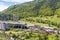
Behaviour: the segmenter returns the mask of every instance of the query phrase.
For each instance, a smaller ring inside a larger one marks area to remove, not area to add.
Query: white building
[[[0,26],[0,30],[4,30],[8,29],[8,24],[6,23],[2,23],[1,21]]]

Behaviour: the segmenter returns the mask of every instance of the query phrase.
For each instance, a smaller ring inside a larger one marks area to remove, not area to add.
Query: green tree
[[[49,16],[53,15],[53,12],[51,8],[49,7],[45,7],[45,9],[42,5],[42,7],[39,11],[39,13],[40,15]]]
[[[60,7],[58,10],[57,8],[55,14],[59,16],[60,16]]]

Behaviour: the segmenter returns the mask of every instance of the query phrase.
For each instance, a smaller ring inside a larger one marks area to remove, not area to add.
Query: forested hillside
[[[59,14],[60,8],[60,0],[34,0],[34,1],[26,3],[14,5],[11,6],[7,9],[2,12],[5,14],[7,14],[8,17],[8,15],[13,16],[17,16],[17,14],[19,19],[23,18],[30,17],[43,16],[52,16],[56,15],[60,16],[60,12]]]
[[[54,25],[58,27],[60,26],[59,23],[60,25],[60,20],[59,22],[60,18],[60,0],[34,0],[34,1],[21,4],[13,5],[6,9],[0,13],[0,20],[16,20],[25,19],[27,21],[35,22],[40,23],[44,23],[50,25]],[[30,17],[31,17],[31,18],[30,19]],[[34,18],[35,18],[35,19],[34,20]]]

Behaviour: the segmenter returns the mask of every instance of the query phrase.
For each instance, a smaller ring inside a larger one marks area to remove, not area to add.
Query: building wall
[[[0,30],[2,26],[0,22]]]
[[[7,28],[8,27],[6,23],[0,23],[0,30],[6,30]]]
[[[3,22],[1,29],[4,30],[5,30],[5,24]]]

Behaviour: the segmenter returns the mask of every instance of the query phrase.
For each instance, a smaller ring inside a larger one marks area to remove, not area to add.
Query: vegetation
[[[33,23],[33,24],[38,23],[40,26],[41,24],[47,24],[49,27],[60,28],[60,0],[35,0],[31,2],[23,3],[23,4],[17,4],[17,5],[13,5],[1,12],[0,12],[0,20],[2,20],[2,21],[9,21],[10,20],[10,21],[25,21],[25,22],[30,22],[30,23]],[[15,29],[12,30],[13,29],[9,30],[9,32],[7,32],[8,33],[7,35],[8,35],[14,38],[14,39],[16,39],[16,40],[60,40],[60,35],[59,32],[56,33],[55,34],[47,34],[48,33],[45,34],[41,32],[41,33],[39,31],[41,31],[40,29],[38,32],[32,32],[31,30],[30,32],[26,32],[22,30],[15,30]],[[0,38],[1,40],[5,40],[5,38]],[[15,33],[17,32],[20,31],[20,32],[23,32],[20,34],[20,33]],[[13,33],[11,33],[11,31],[13,31]],[[14,31],[13,30],[14,30]],[[9,33],[10,32],[10,33]],[[7,40],[7,39],[6,39]]]
[[[48,33],[44,33],[41,30],[38,30],[37,32],[35,32],[32,30],[28,32],[24,30],[22,32],[21,30],[18,31],[16,30],[14,31],[15,30],[5,31],[5,35],[11,36],[10,37],[14,38],[15,40],[60,40],[60,35],[56,35],[56,33],[55,34],[48,34]],[[6,37],[3,36],[3,37],[0,38],[2,40],[8,40],[8,39],[6,39]],[[3,31],[2,34],[3,34]],[[14,32],[15,32],[15,33]],[[4,37],[4,38],[3,38]]]
[[[60,21],[59,20],[60,20],[60,0],[35,0],[31,2],[28,2],[29,3],[17,4],[17,5],[13,5],[6,9],[7,9],[1,12],[0,12],[0,20],[12,20],[12,21],[17,21],[22,19],[27,19],[26,21],[31,21],[32,22],[32,21],[35,22],[36,21],[37,23],[44,23],[44,24],[48,24],[50,26],[50,25],[53,25],[58,27],[60,25]],[[30,19],[27,19],[27,18],[30,18]],[[36,18],[36,19],[33,19],[33,18]],[[41,19],[41,18],[43,18]],[[47,19],[45,20],[45,19]],[[30,17],[31,17],[31,18]],[[38,18],[37,18],[38,17]],[[50,18],[50,19],[49,19]]]

